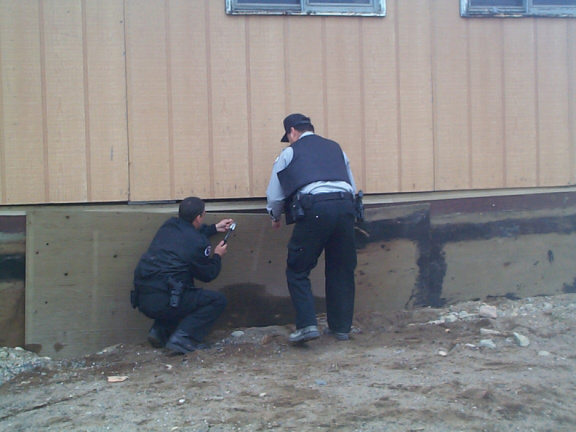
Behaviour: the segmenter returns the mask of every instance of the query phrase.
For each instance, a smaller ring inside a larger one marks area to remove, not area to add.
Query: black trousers
[[[183,331],[192,339],[197,342],[202,342],[209,333],[213,325],[224,310],[228,302],[222,293],[198,288],[187,288],[182,294],[180,303],[178,307],[172,307],[169,303],[170,297],[169,293],[162,291],[156,291],[145,288],[140,291],[138,309],[147,316],[155,320],[153,325],[160,331],[165,331],[170,334],[177,330]]]
[[[288,247],[287,268],[286,272],[288,287],[295,310],[295,325],[299,328],[317,324],[314,298],[309,277],[311,270],[316,267],[318,259],[324,250],[325,256],[325,286],[326,308],[328,324],[333,331],[348,333],[351,329],[354,309],[355,287],[354,273],[357,262],[354,225],[355,219],[354,202],[350,199],[335,199],[324,201],[314,202],[306,212],[305,218],[301,221],[296,222]]]

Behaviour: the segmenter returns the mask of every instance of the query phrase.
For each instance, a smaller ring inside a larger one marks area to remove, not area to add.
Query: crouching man
[[[225,296],[221,293],[196,287],[195,278],[205,283],[213,280],[220,274],[222,257],[227,253],[227,244],[222,240],[212,252],[208,238],[218,232],[227,232],[234,220],[226,218],[215,224],[209,225],[202,224],[205,214],[205,203],[198,197],[188,197],[179,204],[179,215],[169,219],[160,227],[146,253],[142,255],[134,274],[134,288],[131,294],[132,305],[154,321],[147,338],[151,345],[157,348],[165,347],[179,354],[185,354],[194,350],[208,348],[202,342],[209,332],[217,319],[225,309],[227,302]]]

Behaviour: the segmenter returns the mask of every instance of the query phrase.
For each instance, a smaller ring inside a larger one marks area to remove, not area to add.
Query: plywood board
[[[128,170],[128,140],[126,110],[126,85],[124,31],[124,12],[122,3],[115,0],[84,1],[83,20],[85,44],[85,97],[86,123],[87,157],[88,201],[127,201],[129,197]]]
[[[88,197],[86,124],[85,93],[86,65],[84,61],[84,47],[81,3],[73,0],[54,2],[41,2],[41,16],[44,72],[46,119],[46,134],[45,151],[47,166],[47,188],[49,202],[86,202]]]
[[[273,163],[280,152],[287,144],[279,142],[284,132],[282,123],[285,116],[289,114],[286,110],[286,84],[284,47],[285,43],[285,26],[288,21],[277,17],[270,19],[270,17],[255,16],[249,18],[247,22],[249,54],[248,60],[249,66],[248,86],[249,90],[249,120],[248,131],[250,143],[251,179],[251,196],[265,196]]]
[[[117,343],[143,341],[152,322],[129,305],[129,292],[132,286],[133,272],[141,255],[146,250],[156,231],[167,218],[176,215],[177,207],[149,214],[136,208],[124,212],[71,209],[64,210],[38,209],[28,213],[26,288],[26,343],[29,348],[49,356],[68,357],[96,351]],[[242,215],[236,214],[237,229],[229,241],[228,254],[224,257],[222,272],[216,280],[208,284],[198,283],[201,287],[222,291],[231,296],[231,313],[244,311],[252,307],[245,299],[256,294],[260,300],[264,296],[286,304],[290,304],[285,277],[286,247],[292,228],[284,226],[280,231],[272,230],[269,217],[265,214]],[[312,273],[313,292],[318,297],[323,297],[323,260]],[[208,213],[205,223],[214,223],[231,214]],[[212,244],[222,239],[223,233],[212,237]]]
[[[171,178],[172,185],[171,198],[181,199],[190,196],[210,197],[212,193],[213,167],[211,162],[210,135],[210,102],[209,98],[211,81],[208,75],[208,55],[207,42],[209,36],[205,18],[206,11],[204,2],[191,2],[187,0],[169,1],[168,27],[170,68],[170,132],[173,145],[173,154]]]
[[[364,166],[363,181],[366,193],[374,193],[379,190],[386,190],[392,192],[399,192],[399,167],[400,159],[399,136],[400,127],[398,106],[399,94],[398,77],[397,22],[393,19],[378,19],[362,20],[362,29],[363,86],[364,114],[363,124],[364,132]],[[387,9],[389,16],[395,16],[395,2],[388,2]]]
[[[401,127],[400,141],[401,155],[400,191],[409,192],[435,189],[434,178],[434,144],[433,125],[431,69],[431,32],[430,9],[433,2],[426,2],[424,6],[421,1],[411,0],[397,1],[397,12],[396,19],[398,23],[399,76],[400,96],[399,104]]]
[[[26,1],[16,2],[8,0],[0,0],[0,191],[0,203],[7,204],[36,203],[50,201],[47,192],[46,152],[43,123],[44,119],[42,79],[43,70],[41,58],[41,30],[39,26],[39,3],[35,1]]]
[[[533,187],[539,184],[538,162],[539,146],[537,135],[536,92],[536,70],[534,20],[508,20],[503,24],[504,92],[505,146],[505,187]]]
[[[130,169],[130,199],[134,201],[170,200],[172,187],[171,175],[173,168],[173,144],[170,140],[169,125],[169,101],[166,15],[165,2],[161,0],[152,0],[144,2],[137,0],[127,0],[125,4],[126,36],[126,61],[128,102],[127,106],[129,139]]]
[[[284,57],[286,72],[286,115],[296,112],[309,116],[316,129],[320,135],[326,134],[327,129],[326,98],[326,83],[324,78],[326,74],[325,47],[323,43],[325,36],[325,19],[320,17],[311,19],[308,17],[290,17],[286,22]]]
[[[324,77],[326,89],[326,104],[325,111],[327,118],[327,126],[324,133],[327,138],[337,141],[347,154],[358,188],[364,188],[364,129],[363,125],[365,100],[364,99],[363,62],[362,49],[361,18],[350,18],[343,21],[338,17],[331,17],[325,19],[325,54],[326,68]]]
[[[358,251],[358,263],[356,271],[356,294],[355,309],[361,313],[372,312],[383,312],[398,311],[408,308],[418,276],[418,268],[416,264],[418,257],[418,251],[415,243],[402,239],[391,240],[393,241],[369,243],[366,248]]]
[[[25,342],[24,326],[25,316],[25,289],[23,280],[15,281],[8,281],[0,280],[0,346],[15,347],[23,347]]]
[[[576,20],[570,20],[568,24],[568,37],[569,41],[568,46],[568,90],[569,112],[569,116],[568,120],[569,124],[570,141],[571,143],[570,147],[571,175],[571,184],[576,183]]]
[[[452,190],[471,188],[471,171],[469,115],[470,109],[469,84],[469,49],[466,38],[454,38],[454,32],[465,35],[467,31],[468,20],[463,20],[453,12],[454,4],[446,2],[435,2],[432,8],[432,76],[434,83],[433,107],[435,124],[434,129],[434,182],[436,190]]]
[[[564,285],[572,286],[574,281],[573,263],[576,258],[576,252],[573,246],[575,239],[574,235],[547,234],[549,235],[526,235],[519,237],[497,238],[484,241],[451,243],[444,246],[446,261],[448,265],[443,285],[442,296],[450,303],[478,298],[484,299],[488,296],[501,296],[512,294],[521,297],[539,295],[548,295],[561,294]]]
[[[212,85],[211,90],[210,124],[212,129],[211,156],[214,171],[213,180],[213,196],[225,198],[245,197],[250,196],[251,171],[249,163],[250,145],[248,138],[248,97],[246,85],[247,77],[246,20],[227,15],[223,11],[224,5],[220,2],[206,2],[209,7],[207,20],[210,36],[210,52],[209,65]]]
[[[565,185],[570,184],[571,174],[571,149],[573,145],[570,141],[570,131],[568,127],[559,127],[559,125],[569,125],[569,112],[568,71],[567,57],[568,47],[567,20],[552,20],[536,21],[538,71],[537,91],[538,97],[539,180],[539,186]]]
[[[469,35],[469,57],[470,115],[471,153],[471,177],[470,188],[503,188],[505,184],[505,148],[504,113],[504,94],[503,83],[504,79],[503,36],[503,20],[467,20]]]

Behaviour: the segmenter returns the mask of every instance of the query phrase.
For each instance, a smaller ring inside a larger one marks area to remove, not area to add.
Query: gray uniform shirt
[[[273,220],[279,220],[283,212],[285,196],[279,181],[277,174],[285,168],[291,161],[293,157],[293,150],[290,146],[283,150],[274,163],[267,191],[267,210]],[[343,154],[348,174],[350,180],[350,184],[342,181],[321,181],[308,184],[301,188],[298,192],[313,194],[337,192],[349,192],[355,195],[356,187],[353,175],[350,166],[349,159],[343,150]],[[300,138],[314,133],[311,132],[304,132]]]

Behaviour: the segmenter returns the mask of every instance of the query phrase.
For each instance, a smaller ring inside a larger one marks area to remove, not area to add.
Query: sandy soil
[[[94,355],[63,361],[31,358],[29,352],[4,349],[0,364],[4,369],[4,382],[0,387],[0,430],[7,431],[318,431],[576,431],[576,412],[572,406],[576,389],[576,294],[532,298],[516,301],[501,298],[457,304],[445,309],[422,309],[385,314],[375,313],[357,317],[354,333],[349,342],[338,342],[327,336],[299,348],[286,343],[291,326],[239,329],[215,332],[211,337],[212,349],[181,356],[169,356],[165,350],[151,348],[146,343],[114,346]],[[29,365],[36,361],[34,370],[9,376],[11,364],[22,363],[27,356]]]

